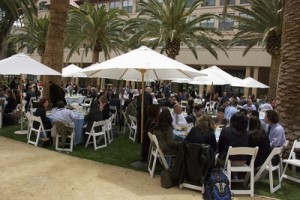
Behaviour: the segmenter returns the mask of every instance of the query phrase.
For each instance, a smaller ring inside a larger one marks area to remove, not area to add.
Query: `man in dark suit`
[[[139,142],[141,141],[141,122],[142,100],[142,94],[140,94],[137,98],[137,122],[138,128],[136,137],[136,141]],[[147,107],[153,103],[152,101],[152,97],[150,93],[152,92],[152,89],[149,87],[148,86],[145,90],[144,95],[144,126],[147,119]]]
[[[53,107],[57,107],[57,102],[59,101],[63,101],[66,106],[65,93],[65,92],[60,86],[56,85],[53,81],[49,81],[49,85],[50,85],[49,87],[50,99]]]

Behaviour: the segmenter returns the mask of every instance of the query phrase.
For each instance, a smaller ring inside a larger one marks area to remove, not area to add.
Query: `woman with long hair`
[[[206,114],[202,116],[196,121],[195,127],[192,128],[185,139],[186,142],[191,143],[206,144],[210,145],[212,149],[216,152],[217,148],[217,145],[215,135],[214,133],[215,129],[215,124],[212,117],[210,115]]]
[[[249,129],[248,131],[249,135],[249,139],[248,146],[250,147],[254,147],[258,146],[259,148],[255,161],[255,165],[254,163],[255,168],[261,166],[265,161],[269,155],[271,151],[270,143],[269,138],[266,133],[261,127],[261,123],[258,117],[253,115],[252,114],[249,118]]]
[[[158,118],[158,123],[154,131],[154,133],[157,137],[159,144],[159,145],[163,152],[164,153],[168,155],[172,154],[173,156],[174,154],[176,155],[179,144],[179,142],[175,142],[173,138],[173,137],[172,117],[169,110],[165,108],[164,108],[160,114]]]
[[[4,109],[4,113],[12,113],[16,108],[17,104],[17,100],[15,94],[11,89],[7,89],[6,92],[7,96],[6,100],[7,102]]]
[[[229,146],[236,147],[247,147],[248,145],[248,140],[249,136],[247,132],[248,122],[247,116],[243,113],[241,112],[237,112],[231,117],[230,122],[230,126],[228,127],[223,128],[220,134],[218,144],[219,158],[222,165],[225,162]],[[247,158],[244,156],[236,156],[230,160],[236,160],[238,166],[241,162],[241,164],[246,162],[244,162]]]

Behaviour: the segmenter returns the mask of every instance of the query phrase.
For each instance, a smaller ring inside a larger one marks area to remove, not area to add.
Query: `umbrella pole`
[[[142,95],[141,110],[141,143],[143,143],[143,137],[144,121],[144,90],[145,92],[144,83],[144,75],[146,71],[145,69],[141,69],[142,81]]]

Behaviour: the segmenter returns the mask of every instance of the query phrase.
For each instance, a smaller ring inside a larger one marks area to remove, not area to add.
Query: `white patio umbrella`
[[[142,90],[144,91],[144,80],[172,80],[176,78],[183,78],[188,79],[203,75],[206,75],[184,64],[160,54],[153,50],[144,46],[139,48],[101,63],[95,64],[84,69],[81,71],[92,77],[98,77],[115,79],[120,80],[135,80],[140,79],[142,82]],[[144,107],[144,92],[142,94],[142,108]],[[142,119],[141,128],[141,134],[143,133],[143,121]],[[143,118],[144,114],[142,109],[142,113],[141,117]],[[141,142],[143,141],[143,135],[141,135]]]
[[[242,80],[244,84],[244,87],[255,88],[268,88],[270,87],[256,80],[251,77],[248,77]]]
[[[87,77],[87,75],[85,73],[81,72],[82,70],[83,69],[73,64],[71,64],[67,66],[62,69],[62,77]]]
[[[8,58],[1,60],[0,61],[0,74],[5,75],[20,75],[24,74],[39,75],[60,75],[62,74],[58,72],[35,60],[31,58],[23,53],[19,53]],[[24,134],[23,131],[22,110],[23,106],[22,95],[21,96],[21,131],[17,131],[14,133],[19,134]],[[20,90],[22,93],[22,81],[20,78]]]

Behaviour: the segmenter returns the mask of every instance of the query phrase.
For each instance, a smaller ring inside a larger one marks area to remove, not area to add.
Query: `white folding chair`
[[[118,113],[117,106],[109,106],[109,110],[113,111],[112,115],[113,114],[115,114],[112,122],[113,125],[116,125],[116,121],[120,122],[119,121],[119,118]]]
[[[210,102],[206,102],[204,110],[207,114],[208,113],[210,112]]]
[[[159,159],[160,163],[163,165],[166,170],[170,167],[169,166],[167,162],[164,154],[162,150],[160,149],[158,141],[156,135],[151,134],[153,133],[148,132],[148,135],[150,139],[151,144],[150,147],[151,147],[150,154],[151,154],[149,159],[148,166],[148,171],[150,174],[152,178],[153,178],[155,170],[157,159]],[[171,155],[166,155],[169,156],[173,156]]]
[[[87,110],[85,111],[89,112],[90,107],[93,100],[93,98],[85,98],[83,103],[81,105],[83,106],[83,110]]]
[[[224,168],[227,172],[228,179],[230,182],[230,189],[231,187],[231,183],[234,182],[244,182],[248,179],[247,176],[243,179],[236,179],[238,180],[231,179],[231,172],[246,172],[250,174],[250,189],[248,190],[231,190],[233,194],[250,194],[251,197],[255,196],[254,195],[254,163],[258,149],[258,147],[253,148],[247,147],[236,147],[234,148],[230,146],[228,150],[228,151],[225,163]],[[230,156],[237,156],[235,155],[240,155],[251,156],[251,160],[250,165],[245,165],[247,164],[235,166],[231,165],[233,161],[229,160]]]
[[[101,149],[99,148],[107,147],[106,130],[106,120],[101,120],[103,121],[97,121],[93,122],[93,125],[90,132],[85,132],[88,136],[87,142],[86,143],[85,148],[87,148],[88,144],[94,144],[94,150]],[[101,141],[101,137],[104,137],[104,144],[97,146],[97,137],[99,137],[99,142]],[[89,142],[91,137],[92,137],[92,142]],[[97,130],[99,131],[96,131]]]
[[[36,116],[31,115],[30,117],[29,115],[29,120],[30,126],[29,124],[30,128],[27,137],[27,143],[29,144],[33,144],[34,146],[38,146],[38,141],[39,143],[40,138],[46,138],[47,136],[46,132],[43,126],[41,118]],[[34,128],[33,124],[35,124],[33,123],[38,124],[38,128]],[[36,135],[35,139],[33,135],[34,134]]]
[[[284,148],[284,146],[280,147],[277,147],[272,150],[268,157],[263,164],[259,169],[255,175],[254,179],[254,183],[255,182],[262,178],[268,173],[269,173],[269,179],[270,189],[270,193],[274,193],[275,192],[279,189],[281,188],[281,182],[280,178],[281,172],[281,162],[275,165],[272,164],[272,158],[276,155],[278,155],[281,159]],[[274,188],[273,174],[274,170],[275,172],[277,169],[278,177],[278,183]]]
[[[123,135],[124,134],[126,133],[126,125],[129,129],[130,131],[130,125],[128,121],[126,116],[126,112],[124,111],[122,111],[122,115],[124,119]]]
[[[115,114],[113,114],[110,118],[106,120],[106,131],[109,144],[113,141],[113,120],[115,116]]]
[[[131,115],[129,115],[130,121],[131,121],[130,128],[129,139],[130,139],[134,142],[135,142],[137,131],[137,121],[136,117],[135,117]]]
[[[65,146],[64,147],[60,146],[60,141],[61,141],[60,139],[62,138],[61,134],[57,131],[56,131],[57,133],[55,139],[55,149],[58,151],[60,151],[73,152],[73,148],[75,139],[75,124],[69,124],[71,128],[72,126],[73,128],[73,130],[71,134],[67,136],[67,140],[71,141],[69,142],[65,142]]]
[[[284,159],[283,162],[284,163],[286,164],[283,171],[281,178],[281,181],[283,178],[288,179],[295,182],[300,183],[300,177],[296,175],[296,167],[300,167],[300,161],[296,156],[296,150],[299,150],[300,148],[300,141],[295,140],[294,142],[288,158],[289,159]],[[292,175],[288,175],[286,172],[288,165],[291,165],[292,167]]]

